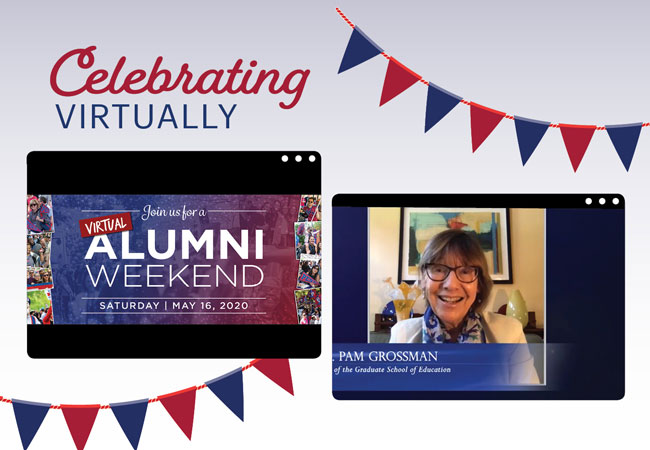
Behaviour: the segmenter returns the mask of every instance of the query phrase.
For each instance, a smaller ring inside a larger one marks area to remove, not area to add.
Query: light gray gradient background
[[[471,150],[468,107],[460,105],[427,134],[423,134],[426,87],[419,83],[383,107],[378,106],[387,61],[380,56],[341,75],[335,75],[352,30],[334,12],[337,5],[388,53],[427,79],[467,99],[513,114],[555,122],[606,125],[650,120],[648,83],[649,5],[640,1],[602,2],[598,1],[486,2],[476,0],[461,2],[221,2],[27,2],[2,5],[0,16],[1,67],[0,72],[0,187],[3,203],[0,213],[0,286],[0,396],[55,403],[106,403],[152,397],[203,382],[249,361],[188,361],[30,360],[26,354],[24,266],[26,155],[29,150],[62,149],[316,149],[323,157],[324,216],[329,218],[332,195],[345,192],[411,192],[434,193],[487,192],[613,192],[626,196],[626,289],[626,330],[610,329],[606,316],[594,325],[594,342],[626,333],[626,397],[617,402],[336,402],[331,395],[331,266],[325,266],[323,352],[318,360],[291,360],[296,395],[294,399],[254,370],[244,372],[246,423],[240,423],[210,392],[198,391],[193,440],[190,444],[159,403],[150,406],[139,448],[204,448],[282,444],[287,447],[378,446],[412,446],[421,440],[426,445],[463,447],[479,443],[484,448],[545,448],[558,444],[598,448],[646,442],[648,382],[647,318],[650,312],[646,288],[649,263],[647,179],[650,163],[648,130],[644,128],[630,172],[626,173],[605,131],[597,131],[578,171],[574,175],[558,129],[550,129],[525,168],[521,167],[513,121],[504,120],[474,155]],[[160,54],[170,70],[187,61],[195,71],[230,67],[237,58],[258,59],[260,68],[312,70],[301,102],[289,112],[277,107],[280,96],[111,95],[59,98],[49,87],[49,73],[55,61],[68,50],[97,44],[96,67],[107,68],[124,54],[129,68],[149,68]],[[202,104],[237,103],[230,130],[139,130],[131,126],[122,130],[61,129],[54,104],[74,103],[187,104],[196,113]],[[86,449],[131,448],[111,413],[101,410]],[[75,448],[60,412],[51,410],[30,449]],[[0,448],[20,448],[11,406],[0,404]],[[197,176],[226,176],[232,168],[205,168],[197,161]],[[146,167],[125,168],[125,179]],[[331,238],[331,223],[324,223],[325,243]],[[80,161],[79,171],[99,170]],[[597,299],[617,308],[619,299]],[[602,370],[609,370],[608,355],[603,355]],[[308,184],[308,176],[295,179],[298,185]],[[331,260],[331,248],[326,244],[325,258]],[[401,423],[405,434],[399,433],[394,424]]]

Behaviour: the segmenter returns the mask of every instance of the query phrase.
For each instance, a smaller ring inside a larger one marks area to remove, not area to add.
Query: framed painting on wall
[[[485,254],[491,277],[494,283],[512,284],[509,208],[401,208],[400,223],[399,281],[413,282],[418,279],[417,267],[419,263],[421,254],[430,240],[437,234],[448,229],[461,229],[476,236]]]

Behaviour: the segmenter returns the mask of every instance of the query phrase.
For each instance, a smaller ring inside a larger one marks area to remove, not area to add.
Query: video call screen
[[[322,260],[320,158],[316,152],[33,152],[28,155],[27,220],[27,296],[28,354],[33,357],[314,357],[320,355],[321,282]],[[312,175],[297,182],[295,174],[303,171]]]
[[[338,194],[333,201],[333,393],[336,399],[615,399],[624,397],[624,320],[625,314],[624,197],[614,194],[536,194],[418,195]]]

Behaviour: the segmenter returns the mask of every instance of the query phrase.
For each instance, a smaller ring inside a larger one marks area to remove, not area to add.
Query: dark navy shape
[[[547,122],[530,119],[517,116],[514,116],[516,131],[522,163],[524,166],[549,128],[550,122]]]
[[[368,60],[384,51],[357,27],[354,28],[347,46],[338,72],[339,74]]]
[[[36,434],[49,410],[51,405],[44,403],[38,403],[12,399],[12,403],[20,437],[24,450],[28,448]]]
[[[138,447],[145,418],[148,405],[148,400],[145,399],[122,403],[110,403],[111,409],[134,450]]]
[[[620,158],[627,171],[629,170],[636,148],[643,123],[637,123],[616,125],[607,125],[605,126],[609,136]]]
[[[242,378],[242,368],[238,369],[216,378],[205,383],[208,388],[238,417],[243,421],[244,417],[243,383]]]
[[[462,99],[462,97],[458,96],[439,87],[432,83],[428,83],[428,89],[425,122],[425,133],[435,125],[455,107]]]

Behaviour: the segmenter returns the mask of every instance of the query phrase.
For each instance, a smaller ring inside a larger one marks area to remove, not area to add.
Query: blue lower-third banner
[[[498,344],[446,345],[380,344],[335,344],[333,350],[333,387],[335,391],[426,391],[449,390],[472,391],[479,390],[540,389],[545,383],[545,359],[544,344]]]

